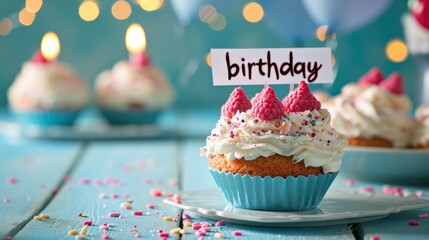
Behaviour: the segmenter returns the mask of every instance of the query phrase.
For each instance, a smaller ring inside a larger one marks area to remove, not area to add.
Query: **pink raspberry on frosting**
[[[298,88],[296,89],[287,96],[285,97],[283,101],[284,111],[288,113],[295,112],[302,112],[308,110],[312,111],[313,110],[320,110],[321,106],[320,102],[313,96],[308,86],[305,82],[306,81],[301,81],[299,84]]]
[[[271,87],[267,87],[261,92],[261,96],[258,97],[252,107],[252,116],[256,117],[262,120],[267,121],[278,119],[280,118],[283,113],[283,107],[281,102],[277,97],[275,92]]]
[[[259,100],[260,96],[261,98],[265,89],[262,90],[262,91],[258,93],[250,100],[252,105],[256,105],[254,104]]]
[[[238,87],[233,90],[233,91],[230,95],[228,100],[227,101],[222,107],[221,111],[223,116],[225,116],[229,118],[233,117],[237,112],[238,111],[245,111],[249,110],[252,106],[245,92],[242,88]]]
[[[380,88],[384,89],[396,95],[402,95],[404,92],[404,90],[402,78],[400,74],[396,73],[392,73],[387,79],[380,83]]]
[[[383,79],[383,74],[379,68],[372,68],[370,71],[359,79],[359,84],[360,86],[377,85],[381,83]]]

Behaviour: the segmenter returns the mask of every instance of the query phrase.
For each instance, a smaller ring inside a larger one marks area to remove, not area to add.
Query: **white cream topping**
[[[9,89],[8,96],[11,107],[17,110],[72,110],[79,109],[85,106],[89,98],[89,91],[86,85],[77,76],[71,67],[58,61],[47,63],[38,63],[28,62],[24,63],[21,71]]]
[[[147,110],[155,110],[165,108],[172,102],[174,95],[173,89],[165,77],[156,67],[152,65],[139,68],[132,66],[128,61],[120,61],[110,70],[106,70],[99,75],[96,80],[96,90],[97,102],[100,106],[105,108],[122,110],[139,108]]]
[[[411,107],[411,101],[404,95],[396,95],[379,88],[377,85],[362,87],[356,84],[348,84],[343,89],[341,94],[335,97],[331,104],[324,106],[328,108],[332,116],[331,126],[339,132],[349,137],[361,137],[366,138],[379,137],[391,141],[395,147],[406,147],[410,140],[414,121],[407,114]]]
[[[424,104],[417,108],[415,115],[416,121],[416,125],[414,131],[414,135],[412,141],[412,145],[415,146],[427,146],[429,143],[429,104]]]
[[[327,110],[323,109],[320,112],[315,110],[297,113],[290,113],[277,120],[267,121],[262,121],[251,116],[250,109],[246,112],[238,112],[233,116],[231,120],[225,120],[222,116],[211,133],[211,136],[207,137],[206,146],[202,148],[202,155],[209,157],[223,154],[227,160],[242,159],[249,160],[253,160],[261,156],[268,157],[277,154],[284,156],[293,156],[293,161],[297,162],[304,161],[305,166],[322,167],[325,173],[338,171],[340,167],[343,150],[347,143],[345,137],[338,133],[330,127],[330,116]]]

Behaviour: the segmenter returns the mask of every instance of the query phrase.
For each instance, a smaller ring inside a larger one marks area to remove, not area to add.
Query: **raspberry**
[[[253,116],[265,121],[268,121],[280,118],[283,113],[283,109],[281,101],[278,99],[273,89],[269,87],[267,87],[261,92],[261,96],[256,100],[252,107],[252,114]]]
[[[320,102],[312,95],[308,86],[305,82],[306,81],[301,81],[299,84],[298,88],[296,89],[287,96],[285,97],[283,101],[284,111],[288,113],[293,112],[302,112],[308,110],[312,111],[313,110],[320,110],[321,106]]]
[[[32,58],[32,62],[35,63],[47,63],[48,61],[42,54],[40,51],[36,51]]]
[[[372,68],[370,71],[359,79],[359,84],[360,86],[377,85],[381,83],[383,79],[383,74],[379,68]]]
[[[384,89],[396,95],[402,95],[404,92],[404,90],[402,78],[400,74],[396,73],[392,73],[388,78],[379,84],[380,88]]]
[[[265,89],[265,88],[260,92],[258,93],[250,100],[252,105],[256,105],[255,104],[263,94],[263,93]]]
[[[229,99],[227,101],[222,107],[221,111],[223,116],[225,116],[229,118],[233,117],[236,113],[238,111],[246,111],[252,107],[251,103],[247,97],[245,92],[242,88],[238,87],[233,90],[233,91],[230,95]]]

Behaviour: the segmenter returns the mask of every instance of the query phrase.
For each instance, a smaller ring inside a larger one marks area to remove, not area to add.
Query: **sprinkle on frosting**
[[[299,84],[298,88],[296,89],[287,96],[283,101],[284,108],[285,112],[289,113],[292,112],[302,112],[308,110],[312,111],[313,110],[320,110],[321,106],[320,102],[312,95],[308,86],[305,82],[306,81],[301,81]]]
[[[233,90],[234,91],[230,94],[229,98],[226,103],[222,106],[222,110],[221,111],[223,116],[230,118],[238,111],[243,112],[241,111],[246,111],[252,107],[252,106],[245,92],[242,88],[238,87]]]

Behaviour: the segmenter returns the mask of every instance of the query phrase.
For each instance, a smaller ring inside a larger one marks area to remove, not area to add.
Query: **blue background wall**
[[[170,2],[166,1],[160,10],[153,12],[146,12],[136,5],[132,5],[133,9],[132,15],[126,20],[120,21],[113,18],[110,9],[114,1],[106,0],[100,1],[100,14],[94,22],[85,22],[78,16],[78,8],[81,1],[73,0],[46,1],[30,27],[20,27],[12,30],[9,35],[0,37],[0,106],[7,106],[6,91],[19,71],[23,62],[29,59],[37,48],[44,33],[51,30],[58,34],[62,47],[59,59],[72,64],[83,78],[92,85],[95,77],[101,71],[110,67],[119,60],[127,58],[128,54],[124,44],[125,29],[133,22],[138,22],[145,28],[148,44],[148,51],[154,62],[166,72],[177,91],[176,107],[203,107],[220,106],[226,99],[233,87],[212,87],[211,68],[205,64],[205,56],[211,48],[294,47],[290,40],[280,37],[269,28],[264,21],[254,24],[245,21],[241,13],[242,6],[248,1],[240,1],[237,6],[224,13],[229,24],[223,31],[216,32],[210,29],[208,25],[196,18],[186,27],[179,27]],[[361,28],[348,33],[337,33],[338,47],[335,53],[339,69],[334,86],[317,86],[336,94],[345,83],[355,81],[371,67],[379,66],[386,75],[396,70],[404,75],[407,93],[414,99],[416,93],[416,67],[411,57],[400,63],[393,63],[386,58],[385,46],[388,41],[395,38],[403,39],[403,30],[400,17],[407,11],[406,1],[394,0],[388,9],[374,21]],[[1,0],[0,5],[0,18],[9,17],[16,18],[16,14],[24,7],[25,1],[9,0]],[[305,47],[325,46],[313,37],[303,43]],[[284,97],[288,91],[288,86],[275,86],[279,97]],[[250,96],[260,90],[262,86],[245,87]],[[187,64],[195,66],[195,72],[184,71]]]

